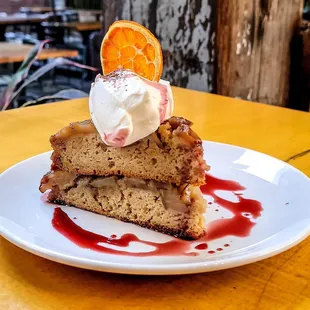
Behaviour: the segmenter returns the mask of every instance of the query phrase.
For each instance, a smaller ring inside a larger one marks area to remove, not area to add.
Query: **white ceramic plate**
[[[43,203],[38,188],[42,175],[48,171],[50,166],[50,152],[39,155],[24,161],[10,168],[0,176],[0,232],[2,236],[16,245],[30,252],[54,261],[83,268],[109,272],[133,274],[183,274],[213,271],[248,264],[277,254],[295,245],[307,237],[310,232],[310,181],[308,177],[288,164],[266,155],[250,150],[234,146],[211,142],[204,142],[205,158],[212,168],[210,173],[217,178],[235,180],[247,188],[239,192],[243,196],[237,196],[235,192],[223,191],[216,191],[217,197],[223,201],[237,202],[239,198],[258,200],[263,208],[261,216],[254,219],[250,217],[249,221],[256,223],[247,237],[227,236],[209,241],[207,250],[196,250],[195,247],[202,242],[195,241],[189,246],[198,256],[158,256],[136,257],[125,255],[111,255],[79,247],[54,229],[51,223],[55,206]],[[87,230],[106,236],[113,234],[120,236],[126,233],[133,233],[140,238],[154,242],[163,243],[174,239],[168,236],[133,225],[70,207],[61,207],[79,226]],[[233,216],[231,212],[215,203],[213,197],[206,197],[212,204],[208,205],[206,216],[207,226],[214,228],[214,220],[226,218],[228,226]],[[132,241],[129,247],[120,249],[131,252],[149,251],[153,248]]]

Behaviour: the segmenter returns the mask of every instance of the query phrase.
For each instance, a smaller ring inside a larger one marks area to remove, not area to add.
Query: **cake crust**
[[[49,139],[54,150],[51,158],[52,162],[51,170],[59,170],[59,169],[84,175],[92,175],[105,176],[113,174],[144,179],[151,179],[163,182],[174,183],[178,185],[186,183],[192,184],[198,186],[204,184],[204,175],[208,167],[203,159],[203,153],[202,142],[195,132],[191,129],[192,123],[184,118],[177,117],[173,117],[161,124],[156,132],[142,139],[131,145],[120,148],[110,147],[104,144],[93,124],[90,120],[82,122],[73,123],[61,130]]]

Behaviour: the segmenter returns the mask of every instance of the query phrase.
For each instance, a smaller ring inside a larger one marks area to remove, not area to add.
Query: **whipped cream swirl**
[[[158,83],[146,79],[129,70],[119,69],[105,76],[98,74],[91,87],[89,99],[89,107],[92,120],[104,143],[110,146],[121,147],[129,145],[147,136],[155,131],[163,121],[171,117],[173,110],[174,103],[170,83],[161,79]]]

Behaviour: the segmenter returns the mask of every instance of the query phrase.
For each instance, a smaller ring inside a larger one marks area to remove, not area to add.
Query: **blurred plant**
[[[3,111],[7,109],[17,97],[24,88],[31,83],[35,81],[49,71],[58,66],[68,65],[77,67],[93,71],[98,71],[98,69],[72,61],[68,59],[62,58],[57,58],[46,64],[41,67],[28,76],[30,68],[36,59],[43,47],[50,40],[46,40],[38,43],[29,53],[21,65],[16,72],[12,77],[9,83],[0,98],[0,110]],[[67,97],[69,93],[68,91],[65,97],[64,93],[59,94],[63,96],[57,96],[61,99],[71,99]],[[50,97],[56,98],[56,94]],[[73,93],[73,89],[70,89],[72,95]],[[38,101],[43,101],[41,97]],[[76,91],[73,96],[77,95]],[[81,96],[82,92],[79,91]],[[29,103],[25,104],[29,106]],[[47,99],[45,97],[45,102]],[[30,103],[33,104],[34,102]]]

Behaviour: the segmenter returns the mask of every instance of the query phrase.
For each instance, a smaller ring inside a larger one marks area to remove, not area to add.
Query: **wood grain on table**
[[[0,42],[0,64],[3,63],[22,62],[26,57],[30,51],[34,46],[29,44],[22,44],[14,43]],[[50,48],[48,49],[43,49],[38,55],[36,59],[43,60],[60,57],[74,57],[78,56],[78,51],[76,50],[62,49]]]
[[[244,266],[222,271],[194,275],[174,276],[136,276],[118,275],[89,271],[58,264],[38,257],[20,249],[0,237],[0,309],[164,309],[289,309],[310,309],[310,238],[291,249],[270,259]],[[202,139],[238,145],[266,153],[288,162],[310,176],[310,113],[302,112],[177,88],[173,88],[175,99],[175,114],[191,119],[194,123],[194,128]],[[88,99],[75,100],[13,110],[0,113],[1,151],[0,172],[22,160],[50,149],[48,137],[70,122],[89,118]]]

